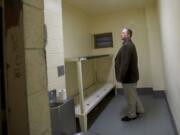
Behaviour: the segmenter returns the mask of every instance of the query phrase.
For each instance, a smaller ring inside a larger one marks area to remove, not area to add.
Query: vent
[[[64,65],[59,66],[57,67],[58,73],[58,77],[65,75],[64,74]]]

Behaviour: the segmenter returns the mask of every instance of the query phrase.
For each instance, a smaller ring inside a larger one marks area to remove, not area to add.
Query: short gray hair
[[[126,29],[128,33],[130,36],[131,38],[133,34],[133,31],[132,30],[128,28],[123,28]]]

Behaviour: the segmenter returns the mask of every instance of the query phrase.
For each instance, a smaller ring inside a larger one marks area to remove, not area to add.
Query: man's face
[[[123,29],[121,33],[121,39],[124,40],[128,39],[130,37],[128,33],[127,29]]]

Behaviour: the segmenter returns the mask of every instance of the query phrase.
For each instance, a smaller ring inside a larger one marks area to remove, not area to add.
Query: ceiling
[[[92,15],[96,15],[110,13],[118,11],[134,9],[146,8],[144,7],[151,2],[156,1],[154,0],[63,0],[63,2],[67,3],[80,9],[87,13],[87,14]]]

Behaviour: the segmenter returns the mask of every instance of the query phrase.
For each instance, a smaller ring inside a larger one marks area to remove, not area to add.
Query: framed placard
[[[113,47],[113,39],[112,34],[110,31],[109,33],[95,34],[94,35],[94,48],[104,48]]]

